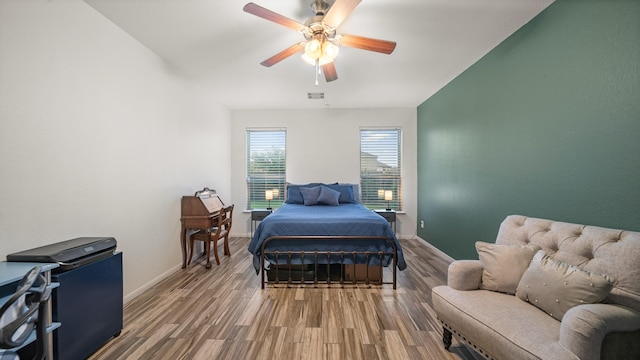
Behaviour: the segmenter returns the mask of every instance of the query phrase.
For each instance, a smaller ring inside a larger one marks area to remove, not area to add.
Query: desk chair
[[[20,280],[16,291],[0,309],[0,348],[5,349],[12,349],[23,345],[35,327],[36,333],[36,354],[34,359],[41,360],[45,358],[48,341],[45,319],[48,315],[47,303],[52,290],[46,286],[46,280],[41,273],[42,267],[34,267]],[[0,359],[19,359],[18,354],[11,350],[0,352]],[[34,286],[37,281],[38,285]]]
[[[206,269],[211,269],[210,253],[211,243],[213,243],[214,256],[217,265],[220,265],[217,248],[217,243],[222,237],[224,240],[224,254],[230,257],[230,253],[228,241],[230,231],[232,224],[232,218],[234,206],[233,204],[220,209],[217,218],[217,225],[211,229],[203,230],[193,233],[190,237],[190,254],[187,264],[191,263],[194,250],[194,241],[202,241],[205,243]]]

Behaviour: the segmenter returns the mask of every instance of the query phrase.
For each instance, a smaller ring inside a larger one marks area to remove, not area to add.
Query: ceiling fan
[[[269,67],[297,53],[304,52],[303,59],[316,66],[316,85],[318,85],[318,76],[321,67],[327,82],[333,81],[338,78],[334,60],[338,53],[339,45],[387,54],[391,54],[397,46],[395,42],[345,34],[337,34],[336,29],[362,0],[335,0],[332,5],[330,0],[312,0],[311,8],[315,15],[310,18],[303,24],[274,12],[251,2],[245,5],[242,9],[246,12],[289,28],[296,30],[304,36],[305,40],[297,43],[269,58],[260,63],[264,66]]]

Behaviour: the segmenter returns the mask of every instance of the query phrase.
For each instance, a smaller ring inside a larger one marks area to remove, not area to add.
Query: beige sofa
[[[512,215],[502,221],[495,244],[476,243],[480,260],[455,260],[448,269],[448,285],[435,287],[432,293],[433,307],[444,328],[443,340],[448,350],[452,333],[488,359],[518,360],[525,359],[640,359],[640,232],[618,230]],[[525,259],[524,268],[516,262]]]

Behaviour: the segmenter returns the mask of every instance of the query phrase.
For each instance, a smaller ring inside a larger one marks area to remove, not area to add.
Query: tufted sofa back
[[[554,258],[579,267],[587,271],[608,275],[618,281],[605,301],[627,306],[640,311],[640,232],[635,232],[560,222],[517,215],[510,215],[501,224],[496,240],[496,244],[526,244],[531,243],[539,245],[542,249]]]

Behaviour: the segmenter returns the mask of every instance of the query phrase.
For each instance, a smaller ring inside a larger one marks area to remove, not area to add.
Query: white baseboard
[[[124,304],[126,304],[147,290],[151,288],[160,282],[182,268],[182,264],[178,264],[145,284],[124,297],[123,300]]]
[[[451,262],[455,261],[455,259],[453,258],[425,240],[421,238],[418,236],[416,236],[416,238],[422,241],[425,245],[431,249],[440,256],[445,259]]]

